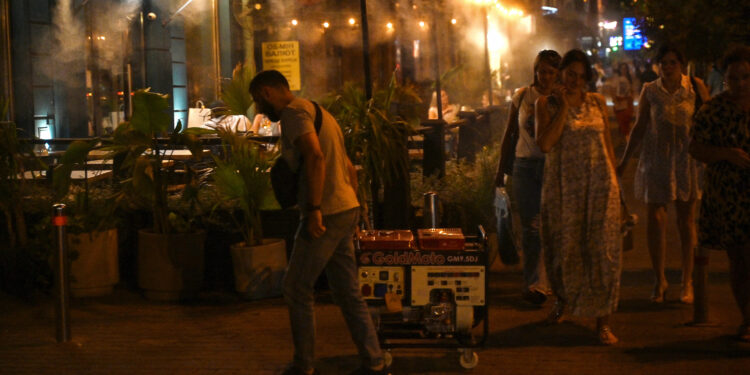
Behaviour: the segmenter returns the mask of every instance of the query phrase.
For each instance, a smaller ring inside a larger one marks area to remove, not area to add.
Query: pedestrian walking
[[[618,65],[615,78],[612,83],[612,96],[615,114],[621,136],[626,140],[630,132],[630,126],[634,115],[633,94],[633,82],[631,76],[629,67],[627,63],[622,62]]]
[[[695,205],[701,194],[699,183],[701,165],[687,153],[694,114],[702,101],[709,99],[707,89],[699,79],[686,76],[682,72],[686,62],[680,50],[664,45],[658,51],[656,59],[659,65],[660,79],[644,84],[639,101],[639,109],[636,123],[632,130],[622,158],[618,166],[618,175],[622,175],[629,159],[639,145],[643,142],[634,181],[635,197],[647,203],[647,231],[648,243],[655,279],[651,300],[658,303],[664,302],[668,284],[665,273],[667,206],[673,203],[676,209],[678,230],[680,234],[682,262],[682,285],[679,300],[684,303],[694,303],[692,279],[694,249],[696,245]]]
[[[501,147],[501,154],[494,184],[498,187],[505,187],[505,166],[512,159],[512,190],[521,221],[523,258],[523,275],[524,283],[523,298],[530,303],[539,306],[545,302],[550,291],[544,268],[539,232],[539,220],[544,162],[544,153],[539,149],[535,139],[534,104],[540,96],[549,95],[553,87],[558,84],[561,56],[554,50],[543,50],[537,55],[533,66],[534,76],[532,85],[519,89],[513,97],[505,135]]]
[[[314,284],[324,270],[335,300],[341,309],[362,361],[362,366],[354,374],[387,374],[384,361],[370,313],[359,291],[354,253],[353,238],[359,218],[356,172],[345,152],[343,134],[334,117],[315,103],[294,96],[285,77],[279,71],[269,70],[258,73],[251,82],[250,91],[255,102],[256,112],[266,115],[272,122],[281,121],[281,155],[292,169],[299,172],[299,187],[298,202],[301,209],[301,222],[294,239],[294,245],[284,279],[283,294],[288,305],[294,346],[294,360],[284,375],[317,373],[314,367],[315,331],[314,302]]]
[[[710,249],[722,249],[726,251],[730,262],[730,282],[735,299],[743,319],[738,331],[738,337],[741,341],[750,342],[750,47],[742,46],[729,50],[722,64],[728,90],[720,93],[701,109],[696,118],[689,152],[697,159],[707,163],[704,194],[702,199],[699,222],[699,246]]]
[[[587,92],[587,84],[593,76],[586,53],[579,50],[571,50],[565,54],[560,67],[563,85],[552,90],[552,95],[539,97],[536,104],[536,140],[541,151],[546,153],[541,208],[541,237],[546,269],[552,290],[557,300],[547,320],[550,324],[560,322],[566,309],[573,315],[596,318],[598,339],[602,344],[611,345],[619,342],[609,326],[609,317],[617,308],[619,294],[622,260],[620,224],[621,220],[619,187],[615,173],[615,158],[610,135],[605,99],[601,94]]]

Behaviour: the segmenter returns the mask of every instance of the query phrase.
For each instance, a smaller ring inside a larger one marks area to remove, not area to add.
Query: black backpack
[[[297,173],[293,172],[288,162],[280,155],[276,160],[271,168],[270,173],[271,183],[276,199],[279,203],[282,209],[291,208],[297,204],[297,197],[299,189],[299,172],[302,167],[303,160],[301,156]],[[314,123],[316,134],[319,135],[322,124],[322,113],[318,104],[313,101],[312,103],[315,107],[315,116]]]

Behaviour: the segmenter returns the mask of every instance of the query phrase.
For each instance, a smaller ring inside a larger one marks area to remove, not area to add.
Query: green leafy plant
[[[262,245],[263,241],[263,230],[261,220],[260,210],[278,208],[271,189],[269,170],[273,160],[277,157],[277,153],[262,150],[263,145],[244,136],[226,130],[218,130],[219,134],[223,141],[224,157],[214,157],[216,165],[213,177],[215,183],[221,195],[226,199],[236,204],[240,211],[240,218],[231,215],[235,225],[242,235],[246,246]]]
[[[49,261],[52,253],[52,245],[50,218],[51,196],[43,184],[35,184],[28,175],[31,171],[46,170],[46,165],[35,155],[32,144],[19,137],[21,132],[13,122],[7,120],[9,102],[0,96],[0,210],[4,216],[5,232],[0,241],[4,242],[0,249],[0,288],[15,295],[28,298],[35,289],[48,290],[52,282],[52,273]]]
[[[488,231],[494,231],[494,179],[499,151],[499,144],[495,143],[491,146],[485,147],[477,153],[476,161],[472,165],[462,160],[458,161],[453,160],[446,163],[446,175],[441,179],[436,176],[422,178],[421,171],[414,173],[411,181],[412,187],[412,204],[417,207],[422,205],[422,194],[429,191],[437,192],[443,209],[442,220],[443,225],[447,227],[461,227],[465,233],[473,233],[480,224]]]
[[[46,170],[46,165],[36,156],[30,143],[22,141],[19,137],[19,130],[13,122],[7,121],[0,121],[0,211],[4,213],[7,234],[10,247],[20,246],[25,247],[28,243],[27,225],[24,215],[24,195],[28,190],[29,181],[26,172],[30,170]],[[8,102],[0,97],[0,119],[5,119],[8,111]]]
[[[398,184],[397,181],[408,179],[408,167],[407,138],[419,121],[419,115],[414,110],[421,101],[411,86],[399,85],[394,74],[386,88],[376,91],[372,98],[368,100],[362,89],[350,83],[345,85],[339,93],[329,96],[324,104],[337,120],[343,131],[348,155],[354,163],[362,166],[362,177],[364,181],[360,185],[360,196],[368,199],[360,202],[372,201],[378,203],[379,189],[383,187],[388,190]]]
[[[92,187],[86,178],[82,186],[78,185],[71,188],[71,172],[76,169],[85,168],[90,152],[101,147],[101,140],[97,138],[92,140],[82,141],[74,141],[67,148],[53,174],[53,184],[56,200],[67,204],[69,220],[68,229],[74,233],[91,232],[115,227],[116,223],[114,214],[115,208],[114,202],[115,192],[109,187]],[[91,174],[96,173],[90,170]]]
[[[199,128],[184,129],[179,122],[172,133],[167,132],[172,120],[166,95],[151,92],[147,89],[135,91],[133,102],[133,114],[131,120],[121,123],[115,130],[111,144],[102,148],[111,152],[107,156],[122,161],[118,171],[124,171],[127,177],[122,183],[122,188],[115,199],[119,204],[128,201],[138,207],[151,211],[153,219],[153,232],[161,234],[188,231],[192,229],[182,216],[170,209],[169,198],[174,189],[170,187],[170,181],[174,176],[178,161],[170,158],[170,150],[184,146],[190,150],[194,159],[199,160],[202,156],[203,147],[198,137],[203,134],[210,134],[211,130]],[[189,199],[196,196],[196,191],[204,179],[183,162],[187,175],[188,183],[178,189],[182,191],[182,198]],[[167,135],[164,146],[159,142],[162,135]]]
[[[220,108],[214,109],[215,114],[222,115],[244,115],[252,119],[252,111],[253,100],[249,90],[250,83],[255,74],[255,71],[252,66],[239,63],[234,69],[232,73],[232,79],[225,82],[222,86],[222,91],[220,97],[225,106]]]
[[[261,210],[279,208],[273,196],[270,183],[269,170],[278,153],[264,150],[264,145],[222,127],[217,127],[216,132],[222,140],[223,151],[220,156],[213,156],[216,165],[213,175],[213,180],[219,194],[225,200],[220,204],[226,209],[239,208],[240,216],[229,214],[247,246],[261,245],[263,241],[263,231],[260,214]],[[221,110],[221,114],[234,115],[246,115],[254,103],[249,91],[250,82],[255,74],[251,66],[239,64],[234,69],[232,79],[224,84],[221,97],[227,106]],[[226,203],[232,203],[229,208]]]

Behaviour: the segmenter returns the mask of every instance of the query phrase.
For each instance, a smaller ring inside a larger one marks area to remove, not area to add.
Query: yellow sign
[[[291,90],[301,90],[300,68],[299,41],[279,41],[277,42],[268,42],[262,43],[262,62],[264,70],[277,70],[283,74],[288,81]]]

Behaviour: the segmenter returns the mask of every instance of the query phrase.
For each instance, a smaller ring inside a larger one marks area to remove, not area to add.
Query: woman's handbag
[[[205,107],[202,101],[198,100],[196,103],[196,107],[189,108],[188,113],[188,122],[187,127],[190,128],[197,127],[201,127],[208,121],[212,118],[212,110],[209,108],[205,108]]]
[[[514,265],[519,263],[520,258],[513,239],[512,220],[510,199],[504,187],[499,187],[495,189],[495,210],[497,222],[497,227],[498,249],[502,263],[506,265]]]
[[[280,155],[271,167],[270,174],[271,183],[274,194],[282,209],[291,208],[297,204],[297,198],[299,187],[299,171],[302,166],[303,161],[301,156],[297,172],[294,172],[288,162]],[[316,102],[312,102],[316,111],[314,123],[316,134],[320,134],[320,129],[322,125],[322,113],[319,106]]]

